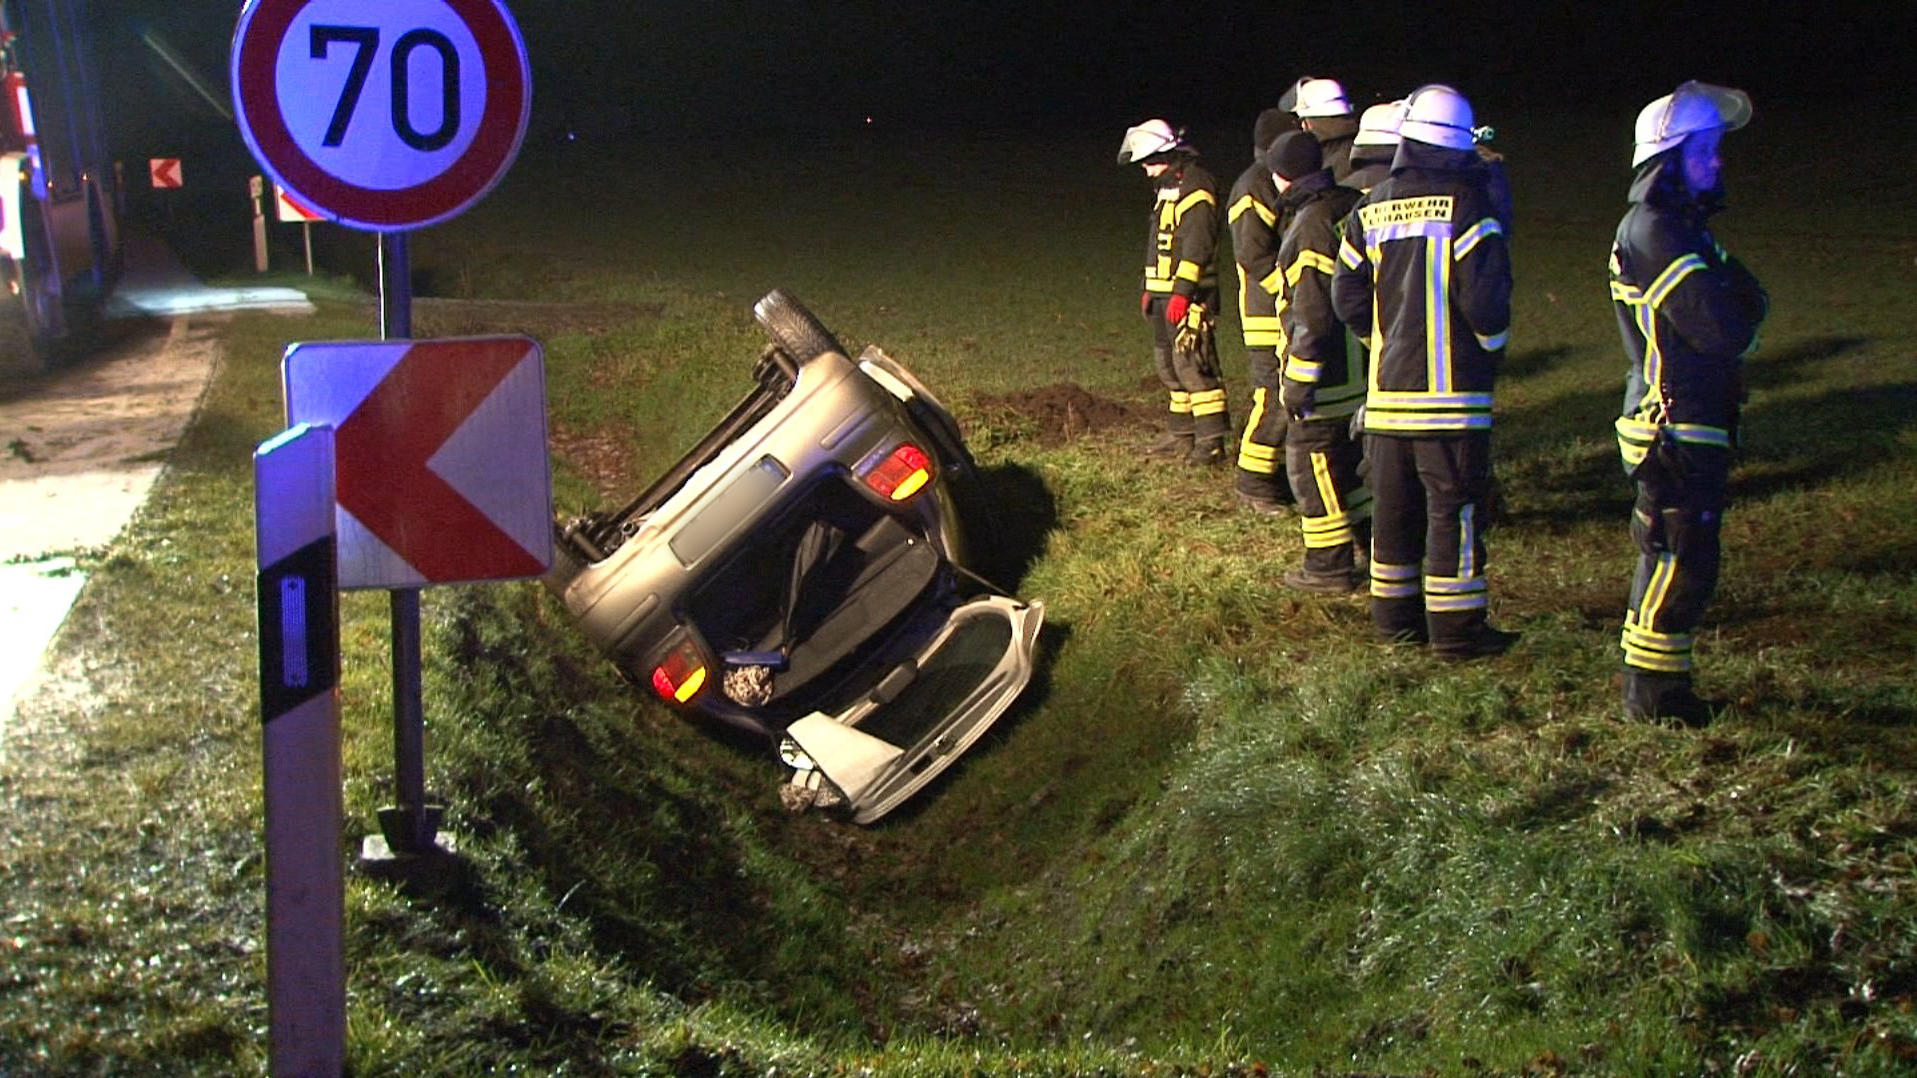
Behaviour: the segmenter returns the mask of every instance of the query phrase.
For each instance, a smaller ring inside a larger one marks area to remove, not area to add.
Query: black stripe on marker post
[[[258,573],[258,597],[262,723],[269,723],[319,695],[333,691],[339,684],[341,663],[338,626],[337,541],[330,533],[304,546]]]

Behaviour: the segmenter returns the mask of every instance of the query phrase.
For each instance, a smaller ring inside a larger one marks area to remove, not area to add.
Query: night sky
[[[642,146],[662,137],[759,140],[776,156],[784,139],[857,129],[909,134],[991,130],[1066,135],[1111,133],[1153,114],[1196,128],[1244,128],[1295,79],[1307,73],[1341,78],[1358,104],[1395,97],[1429,81],[1450,81],[1474,100],[1482,120],[1563,107],[1633,115],[1637,106],[1691,76],[1752,91],[1758,110],[1828,108],[1833,116],[1910,115],[1905,55],[1917,34],[1917,3],[1742,4],[1669,2],[1424,4],[1290,3],[1042,3],[846,0],[815,5],[738,0],[649,4],[633,0],[519,0],[510,6],[526,37],[534,71],[534,112],[528,151],[573,131],[588,142]],[[133,60],[113,65],[126,103],[116,116],[126,153],[171,152],[231,136],[233,130],[132,36],[135,26],[151,28],[188,58],[225,95],[227,51],[239,8],[232,0],[93,0],[110,52]]]

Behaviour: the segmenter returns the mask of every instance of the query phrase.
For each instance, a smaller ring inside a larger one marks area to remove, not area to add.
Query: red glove
[[[1152,295],[1149,291],[1141,294],[1140,310],[1141,316],[1149,318],[1150,314],[1150,307],[1152,300]]]
[[[1174,326],[1181,325],[1185,321],[1190,304],[1190,297],[1180,294],[1173,294],[1166,309],[1165,316],[1167,323]]]

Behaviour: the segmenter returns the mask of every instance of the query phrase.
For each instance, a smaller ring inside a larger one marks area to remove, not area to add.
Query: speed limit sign
[[[509,168],[525,133],[530,104],[530,78],[525,47],[516,25],[500,0],[248,0],[240,16],[232,52],[232,88],[241,128],[256,159],[297,200],[346,225],[373,231],[399,231],[433,224],[456,215],[484,196]]]

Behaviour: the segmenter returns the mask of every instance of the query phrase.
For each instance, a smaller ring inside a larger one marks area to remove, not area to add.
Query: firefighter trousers
[[[1694,631],[1715,589],[1719,573],[1721,519],[1727,503],[1727,481],[1731,452],[1723,447],[1675,444],[1662,436],[1635,472],[1636,496],[1629,528],[1639,552],[1621,641],[1627,676],[1654,675],[1646,680],[1659,684],[1688,684],[1693,662]]]
[[[1290,420],[1283,447],[1290,486],[1296,501],[1305,550],[1304,568],[1311,573],[1349,573],[1355,568],[1354,554],[1360,540],[1368,534],[1373,495],[1358,476],[1363,450],[1349,432],[1351,422],[1349,416],[1324,419]]]
[[[1464,645],[1477,636],[1486,622],[1488,599],[1483,534],[1491,486],[1489,431],[1411,437],[1367,434],[1365,448],[1372,502],[1372,560],[1370,568],[1370,609],[1374,627],[1383,639],[1399,641],[1428,640],[1437,647]]]
[[[1282,475],[1286,467],[1285,447],[1289,421],[1279,401],[1280,362],[1275,348],[1248,347],[1248,372],[1252,395],[1251,411],[1240,439],[1237,461],[1236,489],[1245,494],[1277,501],[1289,500],[1292,494]]]
[[[1154,330],[1154,356],[1156,373],[1169,394],[1168,429],[1177,434],[1181,429],[1193,432],[1198,443],[1222,442],[1229,428],[1224,384],[1218,363],[1214,331],[1208,324],[1193,347],[1177,347],[1178,327],[1167,324],[1165,315],[1170,296],[1154,296],[1147,313]],[[1199,318],[1198,307],[1216,311],[1216,293],[1192,299],[1193,318]]]

